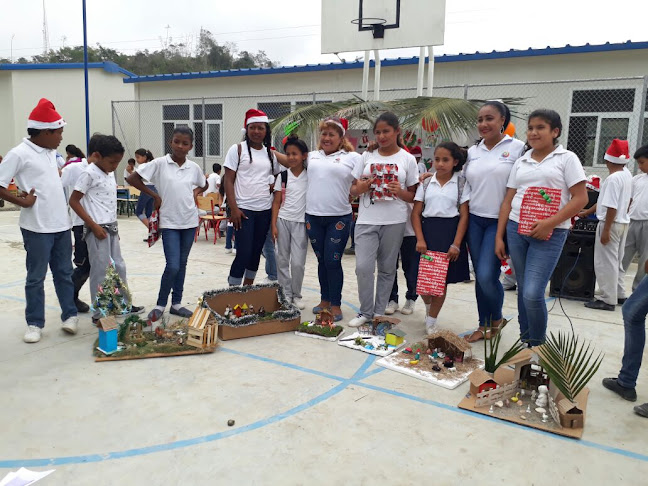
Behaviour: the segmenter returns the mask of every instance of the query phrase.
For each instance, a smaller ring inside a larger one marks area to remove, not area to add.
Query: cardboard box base
[[[550,416],[548,423],[543,423],[539,421],[522,420],[519,413],[512,416],[504,416],[498,413],[499,407],[494,406],[494,413],[489,413],[490,406],[475,408],[475,398],[472,394],[470,397],[466,397],[459,403],[458,407],[462,409],[488,416],[494,418],[511,422],[528,427],[575,439],[581,439],[584,431],[583,428],[565,428],[558,426]],[[578,402],[582,409],[585,415],[589,391],[586,387],[578,396]],[[530,396],[522,397],[525,403],[520,409],[520,413],[526,410],[526,406],[530,401]],[[532,414],[539,415],[535,411],[536,405],[532,404]],[[510,407],[519,407],[512,403]]]
[[[277,320],[265,321],[260,321],[259,323],[246,326],[234,327],[223,325],[218,326],[218,337],[223,341],[242,338],[252,337],[265,335],[285,332],[296,331],[300,324],[300,318],[284,321]]]
[[[114,361],[131,360],[138,359],[159,358],[168,357],[183,356],[213,353],[217,347],[214,347],[202,349],[192,348],[185,351],[170,353],[153,353],[144,355],[130,356],[116,356],[112,355],[108,356],[96,357],[94,362]]]

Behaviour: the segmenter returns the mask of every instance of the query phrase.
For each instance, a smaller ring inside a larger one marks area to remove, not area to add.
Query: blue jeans
[[[139,195],[136,207],[135,214],[139,219],[150,218],[154,207],[154,199],[147,194],[143,192]],[[157,193],[155,186],[151,184],[145,186],[154,192]]]
[[[568,233],[567,229],[554,229],[551,239],[544,241],[518,234],[518,223],[509,220],[507,224],[507,236],[510,256],[517,277],[518,293],[518,319],[520,326],[521,340],[534,346],[544,343],[548,318],[545,296],[546,288],[560,257]]]
[[[498,219],[486,218],[470,214],[467,235],[467,241],[476,279],[475,289],[480,327],[502,318],[502,311],[504,296],[504,291],[500,281],[501,263],[495,254],[495,241]]]
[[[228,224],[226,227],[226,233],[225,248],[228,249],[232,249],[232,240],[234,233],[234,229],[233,225]],[[236,240],[234,240],[234,247],[236,250],[237,246]]]
[[[231,266],[230,273],[228,279],[229,285],[241,285],[244,279],[254,280],[257,272],[263,248],[270,228],[271,220],[271,209],[260,211],[254,211],[243,209],[243,212],[247,218],[241,218],[241,227],[235,231],[235,239],[237,243],[237,254]]]
[[[618,382],[621,386],[632,388],[636,387],[636,381],[640,370],[645,343],[645,328],[646,316],[648,313],[648,276],[645,276],[629,298],[623,305],[622,310],[625,334],[624,351],[621,370],[618,376]]]
[[[404,236],[400,250],[400,259],[407,286],[406,300],[416,301],[418,296],[416,292],[420,254],[416,250],[416,236]],[[389,300],[398,303],[398,276],[396,275]]]
[[[265,271],[267,275],[268,280],[274,281],[278,280],[276,260],[275,253],[275,247],[274,243],[272,239],[272,234],[270,230],[266,237],[262,251],[262,253],[265,259]]]
[[[318,273],[322,301],[330,302],[332,306],[340,306],[343,286],[343,271],[341,263],[342,255],[348,241],[352,219],[352,214],[337,216],[317,216],[305,214],[306,228],[311,245],[318,260]]]
[[[74,285],[72,281],[72,249],[71,234],[70,230],[54,233],[37,233],[21,228],[26,254],[26,265],[27,273],[25,285],[26,306],[25,315],[27,324],[43,328],[45,324],[45,301],[44,282],[47,272],[48,265],[51,270],[56,293],[62,310],[61,319],[64,321],[69,318],[77,315],[77,311],[74,297]]]
[[[177,305],[181,304],[187,264],[189,254],[194,241],[196,227],[187,229],[161,229],[161,233],[166,263],[165,269],[161,279],[160,289],[156,306],[166,307],[168,300],[169,293],[173,290],[172,299],[172,305]]]

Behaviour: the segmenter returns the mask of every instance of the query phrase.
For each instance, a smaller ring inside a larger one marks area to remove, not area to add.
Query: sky
[[[90,45],[100,44],[128,53],[146,49],[159,50],[165,42],[183,43],[195,46],[201,27],[212,32],[219,43],[233,42],[242,50],[264,50],[271,59],[285,66],[339,61],[335,54],[322,55],[320,42],[321,22],[321,0],[256,0],[235,1],[213,0],[88,0],[88,41]],[[617,0],[613,2],[574,0],[507,1],[494,3],[474,0],[446,0],[445,44],[435,48],[435,54],[452,54],[552,46],[594,44],[609,42],[648,41],[648,29],[645,24],[646,0]],[[0,57],[28,57],[42,52],[42,33],[43,19],[42,0],[0,0]],[[50,47],[78,45],[83,43],[81,0],[45,0]],[[418,55],[418,48],[381,51],[381,58]],[[351,62],[363,53],[341,53],[341,58]],[[407,2],[427,0],[401,0]]]

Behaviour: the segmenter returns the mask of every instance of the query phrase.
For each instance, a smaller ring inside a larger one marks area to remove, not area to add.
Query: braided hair
[[[263,144],[266,148],[271,165],[273,165],[272,144],[272,139],[271,128],[269,123],[264,123],[266,127],[266,134],[264,139]],[[244,140],[246,143],[250,160],[251,164],[253,161],[251,150],[251,146],[250,141],[248,136],[247,127],[244,136]]]

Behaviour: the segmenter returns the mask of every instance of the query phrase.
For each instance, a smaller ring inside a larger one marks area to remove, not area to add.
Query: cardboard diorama
[[[227,340],[257,336],[291,331],[295,331],[300,326],[300,310],[286,299],[282,288],[276,284],[230,287],[224,289],[211,291],[203,293],[203,306],[211,311],[218,325],[218,337],[222,340]]]
[[[573,366],[567,364],[568,373],[562,373],[567,383],[560,379],[555,382],[550,379],[551,371],[545,367],[563,366],[571,360],[543,360],[543,355],[548,358],[546,344],[532,349],[523,350],[497,368],[493,374],[482,370],[476,370],[469,376],[470,384],[470,391],[458,406],[463,409],[568,437],[580,439],[583,433],[589,391],[584,385],[598,367],[597,361],[583,374]],[[568,381],[570,376],[577,378],[584,376],[585,380],[576,387]],[[571,401],[560,389],[578,390]]]
[[[381,316],[375,318],[368,323],[359,327],[357,332],[341,338],[337,341],[339,345],[371,354],[379,356],[388,356],[406,343],[405,338],[405,333],[395,326],[400,323],[400,319],[390,318]]]
[[[129,316],[123,322],[118,324],[113,316],[98,319],[99,338],[95,343],[95,361],[113,361],[190,355],[212,353],[217,345],[216,333],[217,323],[207,310],[199,306],[189,320],[181,319],[171,323],[165,318],[149,327],[146,322],[136,315]]]
[[[473,357],[471,345],[466,341],[449,330],[440,330],[426,337],[424,341],[416,343],[399,352],[382,358],[375,363],[380,366],[449,389],[454,389],[466,381],[471,373],[484,366],[484,361]]]
[[[303,322],[295,333],[298,336],[330,341],[335,341],[345,332],[343,327],[335,324],[334,317],[330,310],[331,309],[323,309],[320,313],[316,314],[316,317],[314,321]]]

